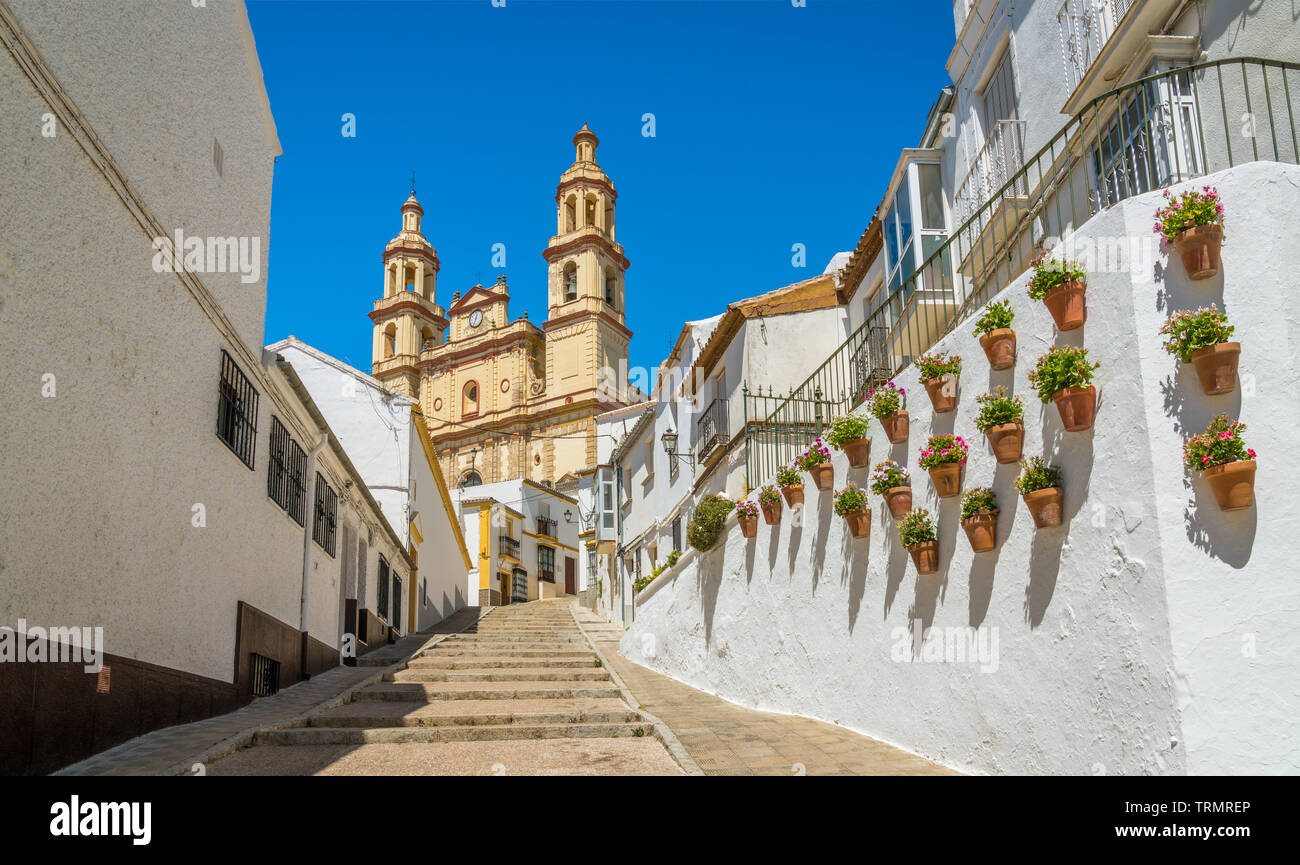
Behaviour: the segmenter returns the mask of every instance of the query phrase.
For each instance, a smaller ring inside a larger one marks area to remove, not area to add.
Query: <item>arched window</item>
[[[576,200],[574,196],[570,196],[565,203],[565,231],[568,232],[574,231],[576,227]]]
[[[585,200],[584,217],[584,226],[592,226],[596,225],[596,219],[597,207],[595,197],[591,196]]]
[[[565,266],[563,278],[564,301],[571,301],[577,299],[577,270],[576,265],[570,263]]]
[[[462,416],[470,416],[478,413],[479,407],[479,389],[476,381],[472,381],[464,385],[462,403]]]
[[[470,469],[463,474],[457,486],[462,488],[482,485],[483,482],[481,476],[476,470]]]
[[[431,328],[426,327],[421,330],[421,350],[434,348],[434,335]]]
[[[383,356],[385,359],[393,357],[396,352],[396,329],[395,324],[391,323],[384,329],[383,340]]]
[[[615,289],[616,279],[612,269],[607,269],[604,278],[604,290],[605,302],[611,306],[615,306]]]

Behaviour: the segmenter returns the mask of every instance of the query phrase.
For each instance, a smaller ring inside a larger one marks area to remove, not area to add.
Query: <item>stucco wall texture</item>
[[[1297,424],[1295,337],[1300,304],[1290,286],[1300,255],[1290,238],[1300,167],[1255,162],[1206,179],[1224,195],[1228,221],[1220,276],[1191,283],[1178,260],[1127,258],[1122,268],[1088,273],[1088,323],[1078,331],[1058,334],[1045,307],[1026,296],[1023,276],[998,295],[1012,302],[1020,349],[1014,370],[991,372],[966,320],[937,347],[965,358],[956,413],[934,416],[913,368],[896,378],[910,393],[911,439],[893,447],[876,427],[871,462],[892,457],[912,469],[914,506],[929,508],[939,521],[940,572],[919,578],[879,497],[872,495],[873,523],[869,540],[854,541],[832,508],[832,496],[807,485],[808,505],[801,528],[786,509],[780,528],[760,524],[756,540],[743,540],[732,517],[724,542],[706,554],[693,553],[643,593],[622,650],[635,661],[737,703],[836,722],[964,770],[982,773],[1150,774],[1300,772],[1300,677],[1295,616],[1300,600],[1294,569],[1300,526],[1286,451]],[[1025,398],[1026,456],[1042,454],[1061,467],[1066,483],[1063,527],[1037,531],[1013,486],[1019,467],[997,465],[974,425],[975,396],[1000,383]],[[1203,481],[1184,479],[1180,445],[1219,412],[1241,417],[1260,460],[1254,508],[1221,513]],[[1243,348],[1238,391],[1218,397],[1203,396],[1193,371],[1163,351],[1158,330],[1170,311],[1213,303],[1226,307]],[[959,526],[959,499],[938,500],[916,458],[928,435],[952,430],[973,444],[962,487],[993,486],[1001,507],[996,551],[974,555]],[[1090,432],[1064,433],[1055,406],[1039,404],[1025,377],[1039,355],[1054,344],[1085,345],[1100,363],[1098,417]],[[1134,198],[1092,219],[1080,238],[1149,238],[1159,192]],[[975,663],[944,653],[944,637],[969,639],[975,627],[994,653]],[[869,478],[835,453],[836,488]],[[918,653],[913,640],[919,627],[925,638]]]

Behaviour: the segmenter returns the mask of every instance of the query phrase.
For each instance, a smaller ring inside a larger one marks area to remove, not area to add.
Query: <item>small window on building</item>
[[[317,471],[315,491],[316,501],[313,529],[313,538],[327,554],[333,557],[335,553],[335,535],[337,511],[337,495],[322,475]]]
[[[278,661],[258,653],[251,653],[250,660],[250,694],[254,697],[264,697],[273,695],[279,691],[279,683],[280,665]]]
[[[390,323],[384,330],[383,341],[383,355],[385,359],[393,357],[396,352],[396,330],[395,325]]]
[[[551,582],[555,582],[555,552],[554,548],[538,545],[538,576],[540,580]]]
[[[576,266],[571,263],[565,266],[563,277],[563,281],[564,301],[567,302],[577,299],[577,275]]]
[[[260,396],[227,352],[223,350],[219,394],[219,408],[217,428],[217,435],[250,469],[254,467],[258,401]]]
[[[471,381],[464,386],[462,404],[462,416],[470,416],[478,413],[479,409],[479,391],[477,382]]]
[[[376,614],[385,621],[389,621],[389,609],[390,571],[388,562],[384,556],[380,554],[379,559],[377,589]]]
[[[605,302],[611,306],[615,306],[615,283],[616,279],[611,268],[605,271],[604,284],[604,292]]]

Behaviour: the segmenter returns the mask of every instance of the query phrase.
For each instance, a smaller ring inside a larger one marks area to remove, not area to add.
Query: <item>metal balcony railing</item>
[[[729,435],[728,426],[728,399],[717,398],[706,408],[697,420],[696,441],[697,457],[703,459],[717,447],[725,443]]]
[[[557,520],[546,517],[537,517],[537,534],[552,538],[556,537]]]
[[[504,556],[509,556],[516,559],[520,559],[520,541],[508,535],[503,534],[499,536],[499,544],[500,554]]]
[[[958,220],[963,222],[973,216],[999,191],[1001,199],[1025,198],[1026,192],[1020,173],[1024,165],[1024,140],[1025,120],[999,120],[973,162],[955,197],[955,202]]]
[[[1217,60],[1151,75],[1094,97],[969,216],[875,312],[815,370],[764,417],[745,419],[747,482],[751,489],[769,479],[779,465],[789,464],[834,417],[860,406],[873,381],[888,380],[974,313],[1023,273],[1044,239],[1066,239],[1095,214],[1129,197],[1256,160],[1300,164],[1297,117],[1300,113],[1300,65],[1253,57]],[[1004,196],[1022,191],[1023,207],[1000,208]],[[1242,116],[1253,118],[1249,135],[1242,134]]]
[[[1066,77],[1071,90],[1077,87],[1125,15],[1136,4],[1131,0],[1065,0],[1058,14],[1058,22]]]

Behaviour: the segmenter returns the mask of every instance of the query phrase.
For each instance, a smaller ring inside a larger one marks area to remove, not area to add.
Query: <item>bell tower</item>
[[[543,254],[548,264],[547,364],[556,395],[591,396],[587,391],[600,390],[596,398],[622,400],[626,395],[628,348],[631,333],[626,327],[625,271],[631,266],[616,238],[616,192],[613,183],[596,161],[597,137],[585,123],[572,139],[575,150],[575,162],[562,174],[556,192],[557,230]],[[617,391],[608,387],[617,380]]]
[[[382,257],[384,272],[383,295],[369,315],[374,325],[372,374],[392,390],[407,396],[420,396],[420,355],[443,343],[448,323],[445,312],[436,302],[436,280],[440,265],[436,250],[426,240],[421,229],[423,210],[412,187],[411,194],[401,208],[402,224],[398,234],[387,244]]]

